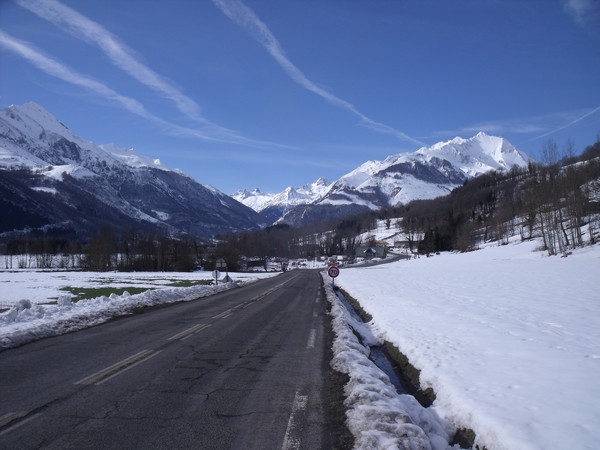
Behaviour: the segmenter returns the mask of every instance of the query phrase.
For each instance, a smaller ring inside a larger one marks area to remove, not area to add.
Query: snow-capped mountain
[[[526,167],[531,158],[518,150],[504,138],[491,136],[482,132],[468,139],[457,138],[428,147],[421,148],[415,152],[390,156],[382,161],[368,161],[339,179],[319,198],[291,210],[282,218],[283,222],[295,225],[331,219],[360,212],[367,209],[375,210],[383,207],[404,204],[417,199],[429,199],[448,194],[454,188],[464,183],[467,179],[492,170],[509,170],[512,166]]]
[[[48,112],[34,102],[18,106],[13,105],[0,111],[0,186],[3,216],[11,219],[0,222],[0,233],[26,227],[53,230],[57,234],[87,237],[103,226],[166,231],[170,233],[185,232],[201,238],[209,238],[217,234],[254,228],[263,223],[263,219],[254,211],[215,189],[198,183],[181,172],[168,169],[157,160],[143,156],[130,149],[121,149],[113,145],[100,146],[81,138]]]
[[[324,178],[320,178],[312,183],[298,188],[288,187],[281,192],[275,194],[262,192],[257,188],[251,191],[241,190],[234,194],[233,198],[260,213],[268,221],[272,223],[275,222],[297,206],[311,203],[323,197],[332,186]]]

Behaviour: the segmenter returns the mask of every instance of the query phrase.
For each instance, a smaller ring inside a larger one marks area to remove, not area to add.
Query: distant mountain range
[[[0,233],[19,231],[37,231],[84,240],[105,226],[123,230],[132,229],[176,235],[186,233],[208,240],[219,234],[240,231],[264,226],[266,222],[259,214],[212,187],[203,185],[182,173],[164,167],[159,161],[144,157],[131,150],[121,149],[113,145],[101,146],[82,139],[35,102],[19,106],[13,106],[0,110],[0,179],[1,207]]]
[[[514,166],[525,167],[531,159],[504,139],[480,133],[468,139],[457,138],[409,153],[390,156],[382,161],[368,161],[331,184],[322,178],[310,184],[297,188],[289,187],[277,194],[265,194],[258,189],[239,191],[231,197],[209,186],[201,184],[179,171],[169,169],[156,160],[145,157],[130,149],[124,149],[111,145],[97,145],[81,138],[35,102],[0,110],[0,233],[41,232],[83,240],[87,239],[104,226],[123,230],[132,229],[176,235],[186,233],[208,241],[218,235],[263,227],[275,223],[284,223],[296,226],[336,219],[364,211],[402,204],[417,199],[428,199],[444,195],[470,178],[491,170],[508,170]]]
[[[267,194],[262,192],[257,188],[250,191],[244,189],[237,192],[231,197],[258,212],[270,223],[275,223],[295,208],[299,206],[312,203],[322,198],[330,189],[332,185],[327,182],[324,178],[320,178],[314,183],[297,188],[289,187],[276,194]]]
[[[290,187],[278,194],[265,194],[256,189],[251,192],[244,190],[235,194],[234,198],[259,212],[270,211],[266,219],[296,225],[335,219],[363,211],[404,204],[417,199],[430,199],[447,194],[470,178],[492,170],[509,170],[514,166],[525,167],[531,159],[503,138],[488,135],[482,132],[468,139],[458,138],[419,149],[415,152],[390,156],[382,161],[368,161],[331,184],[321,179],[309,186],[295,189]]]

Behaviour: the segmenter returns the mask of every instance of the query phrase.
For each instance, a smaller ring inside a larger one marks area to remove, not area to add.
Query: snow
[[[269,207],[280,206],[287,208],[310,203],[321,198],[328,192],[332,185],[328,184],[324,178],[320,178],[313,183],[298,188],[288,187],[279,193],[264,193],[258,188],[253,189],[251,192],[245,189],[239,191],[232,195],[232,198],[258,212],[259,212]]]
[[[165,221],[169,219],[170,218],[170,214],[166,212],[156,210],[152,210],[153,213],[161,220]]]
[[[54,188],[46,187],[42,186],[38,186],[36,187],[32,187],[32,190],[39,192],[43,192],[55,195],[59,194],[58,193],[58,191]]]
[[[326,295],[331,304],[332,325],[334,330],[333,357],[331,364],[334,369],[348,375],[350,380],[345,387],[345,399],[344,403],[347,408],[347,426],[355,438],[355,449],[397,449],[395,448],[443,450],[449,447],[452,429],[432,408],[424,408],[410,395],[398,395],[388,376],[377,367],[369,358],[368,346],[381,344],[381,340],[373,335],[368,325],[356,321],[337,298],[330,285],[326,284]],[[360,342],[355,333],[359,334],[364,345]]]
[[[169,171],[159,160],[142,155],[131,149],[120,148],[112,144],[98,145],[83,139],[74,133],[54,116],[39,105],[30,102],[22,105],[12,105],[7,108],[0,110],[0,133],[5,137],[0,144],[0,167],[27,167],[38,170],[44,175],[62,181],[63,173],[79,176],[94,176],[92,172],[84,167],[85,163],[57,165],[47,170],[48,162],[41,159],[23,148],[23,144],[15,145],[11,140],[26,141],[33,147],[47,147],[60,138],[64,138],[75,143],[83,150],[82,159],[89,161],[103,161],[110,165],[119,162],[133,168],[149,167]]]
[[[53,179],[57,181],[63,181],[65,174],[73,176],[77,178],[92,177],[94,176],[94,173],[84,167],[76,165],[68,164],[66,165],[44,165],[40,167],[33,168],[33,170],[49,178]]]
[[[438,396],[432,408],[442,418],[458,427],[469,427],[477,433],[477,444],[490,449],[576,448],[585,449],[597,448],[600,436],[600,296],[596,283],[600,267],[600,246],[579,250],[567,258],[549,257],[536,250],[537,242],[525,242],[500,247],[492,246],[467,254],[447,254],[364,268],[343,269],[336,282],[359,302],[373,317],[371,325],[376,336],[394,343],[421,372],[421,381],[424,387],[432,386]]]
[[[415,153],[424,156],[428,159],[439,157],[446,160],[469,176],[476,176],[491,170],[508,170],[515,165],[522,167],[527,166],[530,159],[527,155],[517,149],[504,138],[488,135],[482,131],[468,139],[457,137],[449,141],[435,144],[429,148],[423,147]]]
[[[0,349],[14,347],[34,340],[78,330],[105,322],[116,316],[126,315],[139,308],[153,305],[189,301],[238,286],[235,282],[225,284],[221,282],[218,286],[202,285],[187,287],[174,287],[166,285],[175,281],[188,280],[211,279],[211,272],[191,273],[111,273],[39,271],[19,270],[21,271],[0,271],[0,305],[11,308],[0,314]],[[121,295],[112,294],[108,297],[104,296],[72,303],[69,294],[65,294],[64,287],[109,287],[120,288],[140,287],[150,289],[139,294],[131,295],[126,291]],[[246,283],[276,274],[252,274],[230,273],[231,277],[239,283]]]
[[[600,267],[600,245],[575,251],[568,258],[548,257],[536,249],[540,242],[515,242],[505,246],[485,246],[479,251],[462,254],[445,254],[361,268],[343,269],[335,282],[350,293],[374,318],[368,325],[357,323],[336,298],[330,286],[326,286],[335,333],[333,367],[349,375],[350,381],[345,388],[348,425],[356,440],[356,448],[396,448],[445,449],[456,428],[467,427],[477,432],[477,444],[490,450],[509,449],[566,448],[593,449],[600,440],[600,295],[595,284]],[[24,271],[0,271],[0,303],[11,308],[0,315],[0,348],[16,346],[40,338],[92,326],[144,306],[190,300],[233,287],[229,285],[182,288],[166,286],[175,279],[198,279],[211,274],[42,272]],[[398,395],[386,375],[368,359],[369,350],[358,338],[367,345],[377,344],[384,339],[394,343],[421,372],[421,384],[434,388],[437,398],[430,408],[422,408],[411,395]],[[72,303],[59,287],[109,286],[156,288],[140,294],[104,297]],[[57,304],[44,304],[55,298]],[[231,274],[235,280],[243,275]]]
[[[146,167],[162,169],[162,170],[169,171],[169,169],[161,163],[160,159],[155,159],[138,153],[132,148],[127,149],[119,147],[113,144],[104,144],[99,146],[101,149],[115,157],[127,165],[134,168],[141,168]]]

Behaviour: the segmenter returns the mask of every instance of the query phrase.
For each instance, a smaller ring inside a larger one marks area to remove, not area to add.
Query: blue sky
[[[554,139],[561,148],[570,140],[578,153],[600,136],[600,4],[597,0],[285,0],[169,0],[102,0],[0,0],[0,107],[34,101],[50,111],[80,136],[99,144],[109,143],[134,149],[230,194],[243,187],[277,192],[290,185],[299,186],[323,177],[333,181],[369,159],[380,159],[459,136],[468,138],[480,131],[505,137],[535,159],[546,140]]]

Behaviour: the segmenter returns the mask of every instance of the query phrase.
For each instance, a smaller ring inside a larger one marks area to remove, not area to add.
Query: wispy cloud
[[[564,10],[571,15],[577,24],[585,27],[589,25],[597,26],[600,25],[600,2],[597,0],[563,0]]]
[[[421,145],[425,144],[392,127],[369,118],[361,112],[351,103],[338,97],[319,86],[312,81],[288,58],[279,42],[264,22],[248,7],[239,0],[213,0],[214,4],[229,18],[248,32],[254,39],[260,43],[275,60],[289,77],[298,84],[329,102],[350,112],[359,118],[361,124],[377,132],[392,135],[402,140]]]
[[[141,103],[129,97],[123,96],[102,83],[78,73],[71,68],[45,55],[30,44],[24,41],[15,38],[0,29],[0,47],[12,52],[23,58],[46,73],[69,83],[88,89],[101,96],[116,102],[131,112],[146,119],[156,122],[163,122],[158,118],[146,110]]]
[[[529,140],[535,140],[543,138],[560,131],[568,128],[600,111],[600,107],[583,110],[579,110],[565,111],[536,116],[495,121],[489,121],[476,123],[454,130],[441,130],[434,133],[434,136],[462,136],[474,134],[480,131],[483,131],[489,134],[495,134],[502,135],[509,134],[536,135]]]
[[[563,125],[546,132],[532,139],[533,140],[541,139],[570,127],[575,124],[580,122],[584,120],[588,117],[600,111],[600,106],[599,106],[583,114],[578,116],[567,123]]]
[[[173,102],[180,111],[189,119],[201,125],[201,129],[188,128],[166,122],[171,132],[180,135],[218,142],[224,142],[257,147],[271,147],[294,148],[290,146],[256,140],[245,137],[238,132],[219,125],[209,120],[202,115],[200,106],[192,99],[187,96],[172,83],[141,62],[134,52],[117,37],[102,26],[71,8],[55,0],[17,0],[18,4],[69,33],[75,37],[96,46],[108,57],[111,62],[140,83],[152,89],[160,95]],[[163,120],[153,115],[153,120]],[[146,118],[149,113],[145,110]]]
[[[75,70],[44,54],[29,43],[18,39],[0,29],[0,47],[21,57],[44,72],[64,81],[86,89],[104,98],[117,103],[130,112],[163,127],[170,134],[190,137],[206,141],[225,143],[233,143],[257,147],[274,146],[288,148],[289,147],[267,142],[257,141],[230,134],[222,135],[211,130],[207,132],[203,130],[183,127],[169,122],[151,113],[137,100],[119,93],[99,81],[79,73]]]
[[[134,52],[130,49],[117,37],[99,24],[82,15],[73,9],[54,0],[17,0],[18,4],[76,37],[99,47],[104,54],[118,67],[143,84],[151,88],[166,98],[174,102],[180,111],[190,118],[205,123],[206,119],[201,115],[201,109],[196,102],[185,95],[170,82],[139,61]]]

